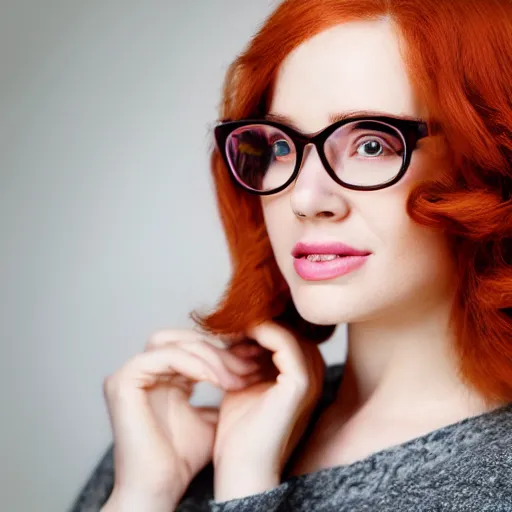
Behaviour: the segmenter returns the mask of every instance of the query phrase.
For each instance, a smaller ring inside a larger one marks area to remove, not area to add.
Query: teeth
[[[305,257],[310,261],[314,262],[323,261],[331,261],[341,256],[334,254],[310,254]]]

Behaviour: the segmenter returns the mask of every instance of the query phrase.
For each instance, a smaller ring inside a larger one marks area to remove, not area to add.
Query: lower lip
[[[298,275],[303,279],[311,281],[316,281],[332,279],[346,274],[361,267],[366,261],[370,255],[362,256],[349,256],[339,257],[333,260],[327,261],[311,261],[303,257],[294,259],[294,267]]]

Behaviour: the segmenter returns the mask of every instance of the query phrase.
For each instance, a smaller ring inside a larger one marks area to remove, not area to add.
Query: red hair
[[[419,185],[410,193],[406,213],[419,224],[444,230],[453,244],[453,254],[458,264],[458,283],[451,318],[455,327],[460,376],[490,402],[512,401],[512,208],[510,194],[512,179],[512,4],[509,0],[305,0],[284,0],[270,16],[242,54],[233,62],[226,76],[220,114],[221,120],[260,117],[268,111],[277,70],[281,63],[292,50],[312,36],[335,25],[350,21],[389,18],[396,27],[404,46],[402,50],[411,83],[428,110],[433,143],[446,150],[442,155],[448,171],[440,180]],[[289,289],[277,266],[264,224],[259,198],[246,193],[233,184],[216,148],[211,153],[211,166],[216,189],[218,206],[228,243],[233,271],[228,287],[216,310],[204,317],[193,311],[192,317],[202,328],[217,334],[240,333],[250,325],[270,319],[286,324],[304,339],[320,342],[331,336],[335,326],[315,326],[300,318],[291,300]]]

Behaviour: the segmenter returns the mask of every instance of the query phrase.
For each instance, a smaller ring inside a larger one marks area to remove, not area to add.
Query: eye
[[[380,156],[384,150],[383,144],[379,140],[373,139],[365,141],[358,146],[356,150],[359,155],[364,156],[370,156],[374,157],[376,156]],[[366,154],[362,152],[363,150]],[[362,147],[362,151],[361,150]]]
[[[288,156],[291,152],[291,149],[289,143],[285,140],[277,140],[272,143],[274,155],[277,157],[284,157]]]

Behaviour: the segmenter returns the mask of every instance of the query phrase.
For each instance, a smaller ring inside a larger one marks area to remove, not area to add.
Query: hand
[[[232,350],[220,349],[218,339],[194,330],[157,331],[150,339],[144,351],[131,359],[120,369],[103,382],[114,438],[115,485],[112,494],[104,509],[119,511],[137,510],[132,505],[137,502],[145,510],[173,510],[195,475],[212,459],[218,408],[194,407],[188,402],[197,381],[205,380],[225,389],[239,389],[261,380],[257,364],[250,361],[250,350],[245,343]]]
[[[262,372],[268,377],[263,381],[238,390],[227,391],[221,404],[214,449],[215,501],[224,501],[262,492],[279,485],[281,474],[287,461],[307,427],[309,418],[322,393],[325,370],[325,362],[316,344],[298,340],[286,329],[272,322],[267,322],[249,330],[246,335],[258,342],[271,356],[262,362]]]

